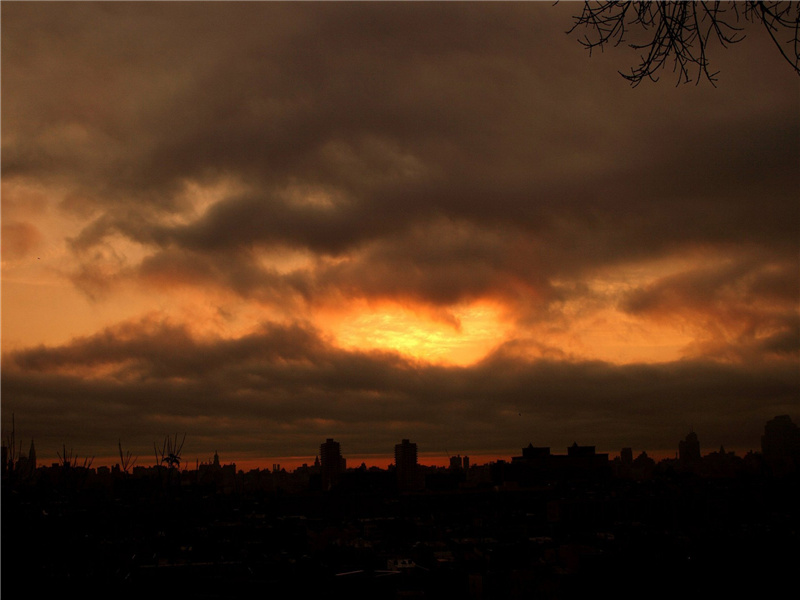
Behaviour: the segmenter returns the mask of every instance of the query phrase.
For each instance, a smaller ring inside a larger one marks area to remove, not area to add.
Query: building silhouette
[[[330,490],[338,481],[341,475],[346,469],[346,462],[341,453],[340,444],[331,438],[327,438],[325,442],[320,446],[320,463],[322,486],[323,490]]]
[[[29,451],[27,455],[20,452],[15,461],[11,456],[6,446],[3,446],[3,475],[6,476],[13,473],[16,478],[28,478],[34,476],[37,468],[37,463],[35,445],[32,438]]]
[[[610,477],[611,471],[607,453],[598,454],[594,446],[581,446],[575,443],[567,449],[567,455],[560,455],[552,454],[550,447],[534,447],[531,443],[526,447],[522,448],[522,455],[512,457],[509,477],[523,484],[530,484],[534,482],[558,479],[591,479]]]
[[[449,459],[449,466],[450,470],[455,471],[459,471],[468,467],[469,462],[469,458],[465,456],[462,458],[460,454],[456,456],[451,456]],[[467,467],[465,467],[464,461],[466,460]]]
[[[691,466],[695,465],[701,461],[701,457],[699,441],[697,434],[691,430],[684,440],[679,442],[679,460],[682,466]]]
[[[637,480],[650,479],[653,475],[656,465],[656,461],[647,455],[646,451],[642,451],[633,461],[631,467],[631,475]]]
[[[613,464],[616,477],[624,479],[628,479],[632,477],[632,471],[634,458],[633,457],[633,452],[631,447],[623,447],[620,452],[619,458],[614,460],[612,464]]]
[[[236,477],[236,463],[222,464],[218,452],[215,451],[212,461],[207,463],[205,462],[199,464],[197,470],[197,481],[204,484],[213,484],[220,490],[230,492],[235,489]]]
[[[394,450],[397,482],[398,489],[401,491],[413,490],[421,487],[417,458],[417,445],[411,442],[407,439],[403,439],[401,443],[396,445]]]
[[[789,415],[778,415],[765,424],[764,433],[761,439],[762,455],[769,468],[776,474],[785,474],[800,469],[800,429],[791,419]]]

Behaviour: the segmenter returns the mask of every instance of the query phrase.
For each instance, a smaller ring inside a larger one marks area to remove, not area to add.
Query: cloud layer
[[[763,420],[794,409],[799,378],[794,360],[747,367],[698,360],[656,365],[615,365],[594,361],[524,360],[502,347],[471,367],[434,365],[389,352],[341,350],[329,344],[319,332],[307,327],[265,325],[255,333],[232,340],[198,340],[181,326],[150,319],[121,325],[59,347],[38,347],[17,353],[4,364],[4,396],[14,399],[5,407],[26,416],[48,442],[59,444],[59,433],[70,442],[81,442],[85,452],[101,453],[121,437],[138,448],[146,448],[156,437],[177,427],[190,432],[191,449],[202,452],[205,444],[222,444],[226,451],[244,457],[313,455],[320,439],[336,436],[352,454],[389,453],[398,437],[412,436],[426,452],[508,453],[525,440],[556,447],[569,445],[573,439],[613,449],[622,439],[638,447],[668,449],[688,426],[701,431],[708,442],[738,446],[752,444]]]
[[[152,436],[185,429],[203,453],[216,444],[253,457],[311,453],[321,437],[340,436],[360,453],[386,453],[396,439],[412,436],[434,451],[461,447],[474,453],[501,452],[548,433],[554,446],[579,439],[611,449],[625,445],[669,449],[689,425],[728,445],[756,447],[762,422],[780,412],[797,413],[800,318],[798,81],[767,38],[753,31],[746,41],[712,57],[721,72],[719,84],[673,88],[668,80],[631,90],[616,73],[631,56],[621,50],[590,58],[568,34],[574,5],[517,4],[44,4],[3,5],[3,419],[13,411],[38,435],[60,445],[59,435],[99,453],[99,440],[133,437],[142,448]]]

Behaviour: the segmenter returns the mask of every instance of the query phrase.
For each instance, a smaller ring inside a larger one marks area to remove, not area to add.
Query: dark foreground
[[[164,485],[121,480],[109,489],[3,485],[2,494],[2,593],[5,598],[46,598],[76,595],[82,598],[309,598],[328,594],[352,598],[585,598],[610,594],[616,598],[686,596],[770,597],[795,580],[800,558],[798,477],[717,478],[675,477],[639,481],[614,479],[599,481],[567,482],[515,489],[487,488],[399,494],[370,491],[220,493],[212,487]]]

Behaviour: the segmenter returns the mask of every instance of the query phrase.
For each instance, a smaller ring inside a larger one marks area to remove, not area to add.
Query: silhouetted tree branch
[[[85,457],[82,464],[79,464],[79,459],[78,455],[74,453],[73,449],[67,450],[65,444],[62,446],[63,450],[63,454],[57,451],[60,466],[65,470],[68,470],[72,468],[81,468],[85,470],[90,468],[93,463],[94,457]]]
[[[584,2],[581,14],[575,17],[575,23],[568,33],[584,27],[589,31],[578,41],[591,52],[597,48],[603,49],[607,45],[617,46],[624,43],[641,52],[639,65],[632,68],[630,74],[619,73],[635,87],[645,79],[658,80],[657,72],[671,63],[678,76],[677,84],[691,82],[696,71],[696,83],[704,77],[714,84],[718,73],[710,70],[707,52],[710,43],[716,41],[723,47],[742,41],[745,37],[742,25],[749,22],[763,25],[783,57],[800,75],[800,2],[760,2],[756,1],[736,2],[693,2],[679,1],[651,2],[611,1]],[[628,43],[626,39],[631,34],[641,35],[642,42]]]
[[[134,466],[138,457],[133,457],[130,451],[124,453],[121,444],[121,440],[118,440],[118,444],[120,459],[120,464],[122,472],[127,475],[129,470]]]
[[[6,445],[8,454],[7,457],[7,465],[4,466],[10,474],[13,473],[17,461],[22,454],[22,443],[19,444],[19,448],[17,450],[15,432],[15,414],[12,412],[12,426],[11,433],[7,436]]]
[[[154,442],[154,447],[156,458],[156,466],[166,464],[170,470],[180,466],[182,449],[185,442],[186,433],[178,443],[178,434],[176,433],[173,439],[166,435],[160,451]]]

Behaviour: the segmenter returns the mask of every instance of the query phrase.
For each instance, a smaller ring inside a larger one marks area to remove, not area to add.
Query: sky
[[[17,441],[34,439],[40,460],[62,450],[112,463],[119,444],[148,465],[167,435],[186,434],[183,458],[252,464],[312,462],[325,438],[336,438],[349,461],[387,460],[403,437],[417,443],[422,461],[455,454],[508,459],[530,443],[562,453],[574,442],[613,454],[623,448],[674,456],[680,439],[694,429],[704,450],[758,450],[765,422],[780,413],[800,420],[800,82],[763,30],[750,26],[742,43],[708,50],[719,81],[679,85],[670,69],[634,88],[618,74],[638,64],[636,51],[622,45],[589,55],[570,30],[580,3],[2,3],[2,427],[6,441],[14,418]]]

